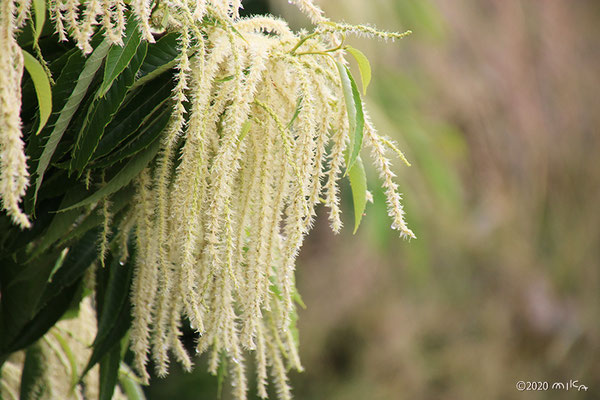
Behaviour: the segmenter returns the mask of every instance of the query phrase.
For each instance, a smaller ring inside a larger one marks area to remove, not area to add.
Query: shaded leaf
[[[87,364],[80,377],[81,380],[89,370],[94,367],[97,363],[101,361],[114,346],[119,343],[129,330],[131,323],[131,312],[129,304],[127,302],[127,307],[123,307],[117,316],[116,316],[114,324],[111,329],[102,340],[97,343],[93,348],[93,352]]]
[[[86,233],[76,245],[71,247],[62,265],[54,275],[52,280],[45,290],[42,299],[42,303],[51,298],[58,293],[64,288],[71,285],[84,274],[87,269],[97,258],[97,239],[99,231],[97,228]]]
[[[52,93],[48,77],[43,67],[37,59],[27,52],[23,50],[24,62],[25,68],[31,77],[35,88],[39,106],[39,111],[40,117],[39,124],[36,134],[37,136],[40,132],[46,124],[52,111]]]
[[[20,400],[31,400],[41,398],[44,393],[43,378],[45,370],[43,353],[39,344],[34,344],[28,348],[25,354],[25,360],[21,374],[20,391]]]
[[[178,53],[177,34],[173,33],[164,36],[155,43],[150,45],[145,59],[140,69],[138,78],[133,87],[137,87],[146,83],[154,79],[175,66],[177,62]]]
[[[116,343],[110,351],[110,352],[106,354],[100,363],[100,375],[99,400],[111,400],[112,398],[117,381],[121,359],[120,343]]]
[[[107,53],[110,46],[109,42],[106,38],[93,52],[85,62],[83,69],[79,75],[77,82],[60,113],[40,158],[36,172],[37,177],[35,186],[34,199],[35,204],[38,192],[42,183],[45,172],[59,143],[71,120],[78,108],[103,60]],[[73,60],[76,62],[77,58]]]
[[[166,109],[165,102],[171,97],[172,81],[169,79],[160,79],[143,86],[131,98],[117,113],[114,118],[106,128],[104,134],[95,151],[92,159],[96,160],[110,154],[116,149],[120,150],[119,145],[140,130],[145,123],[155,117],[155,112],[159,110]]]
[[[79,284],[78,281],[71,286],[61,291],[51,298],[39,312],[34,317],[31,321],[24,326],[16,337],[6,348],[3,352],[10,353],[26,347],[32,344],[45,334],[61,317],[69,307],[74,296],[76,295]]]
[[[126,305],[129,294],[129,288],[131,281],[133,265],[130,259],[125,265],[121,265],[116,256],[109,267],[109,277],[106,288],[104,292],[102,308],[102,312],[99,319],[97,335],[92,346],[95,347],[106,338],[115,325],[120,312]]]
[[[98,307],[99,315],[99,322],[97,334],[92,346],[93,351],[88,362],[79,379],[81,380],[90,369],[104,358],[125,335],[129,329],[131,322],[131,307],[129,301],[129,289],[131,281],[133,269],[133,262],[131,258],[125,265],[121,265],[116,257],[107,270],[99,270],[99,274],[109,275],[107,280],[98,279],[99,291],[97,300],[99,303]]]
[[[70,171],[78,171],[81,173],[91,158],[98,145],[106,127],[109,123],[123,102],[128,91],[135,79],[135,76],[141,65],[146,54],[147,43],[143,42],[137,49],[136,53],[129,65],[124,71],[114,82],[105,96],[100,98],[96,98],[89,109],[83,125],[78,135],[76,144],[73,150],[70,167]]]
[[[99,168],[105,168],[132,156],[138,153],[154,143],[160,137],[162,132],[166,127],[170,119],[171,110],[166,110],[159,114],[157,118],[142,127],[132,140],[122,146],[116,151],[101,159],[94,163],[94,167]]]
[[[86,217],[73,229],[70,232],[60,239],[57,246],[62,246],[71,241],[81,236],[93,228],[98,226],[104,222],[104,216],[98,212],[92,212]],[[135,191],[132,186],[128,186],[111,196],[111,212],[116,215],[128,205],[129,205],[132,197]]]
[[[122,47],[113,45],[110,49],[106,58],[103,81],[100,88],[97,93],[97,97],[103,97],[112,85],[114,80],[127,68],[137,51],[141,41],[141,34],[139,30],[137,20],[129,17]]]
[[[79,210],[73,210],[69,212],[54,214],[52,221],[43,235],[40,242],[36,246],[28,261],[30,261],[40,255],[45,251],[53,244],[60,239],[70,230],[71,230],[76,220],[81,214]],[[59,207],[62,208],[80,200],[85,197],[85,189],[81,186],[75,186],[68,190]]]
[[[160,141],[155,141],[151,146],[145,149],[127,162],[127,163],[108,183],[92,195],[77,203],[61,210],[62,212],[86,205],[94,203],[124,187],[132,181],[146,166],[154,157],[158,152],[160,145]]]
[[[24,267],[10,258],[1,259],[2,268],[0,268],[0,287],[2,295],[0,306],[0,349],[2,353],[7,352],[9,346],[18,336],[24,326],[30,322],[38,310],[38,306],[58,254],[54,253],[38,260],[34,263]]]

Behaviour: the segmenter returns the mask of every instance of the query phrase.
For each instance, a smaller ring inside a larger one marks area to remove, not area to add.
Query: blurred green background
[[[600,167],[597,160],[600,149],[600,2],[589,1],[544,0],[324,0],[319,3],[333,20],[372,24],[382,29],[415,32],[406,39],[396,43],[354,39],[350,42],[370,56],[375,76],[365,101],[380,132],[396,139],[413,165],[409,169],[396,159],[395,165],[410,224],[419,239],[405,243],[392,232],[375,172],[370,170],[370,186],[375,199],[355,236],[348,227],[338,236],[331,234],[324,209],[304,246],[297,267],[297,284],[308,309],[300,311],[300,352],[306,372],[291,374],[296,399],[320,400],[483,399],[600,399]],[[183,374],[175,368],[169,378],[157,381],[146,391],[149,399],[215,399],[218,379],[206,374],[201,359],[194,374]],[[517,381],[567,382],[572,379],[589,387],[587,392],[556,390],[521,393],[514,388]],[[283,0],[271,0],[270,11],[289,19],[295,29],[306,25],[306,20]],[[350,227],[353,219],[350,191],[345,187],[345,222]],[[244,1],[248,12],[265,12],[268,6],[264,1]],[[223,398],[229,399],[225,382]]]

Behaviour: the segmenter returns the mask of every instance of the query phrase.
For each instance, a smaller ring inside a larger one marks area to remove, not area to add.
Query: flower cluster
[[[347,155],[353,128],[339,68],[344,65],[344,34],[358,33],[394,39],[403,35],[378,31],[369,27],[331,24],[310,0],[292,1],[317,25],[313,33],[291,31],[284,21],[271,17],[239,18],[240,1],[195,0],[169,1],[132,0],[127,7],[122,0],[91,0],[83,7],[78,0],[51,0],[50,13],[61,39],[73,38],[84,53],[92,51],[90,39],[99,25],[112,44],[121,45],[126,9],[131,9],[146,40],[152,42],[155,30],[171,30],[179,33],[179,49],[171,119],[164,133],[158,158],[136,178],[136,197],[125,227],[136,243],[136,262],[132,288],[133,319],[130,337],[135,366],[145,382],[150,378],[145,368],[151,355],[159,375],[167,374],[170,352],[189,370],[193,364],[180,339],[182,322],[185,318],[199,335],[197,353],[209,352],[209,370],[214,373],[227,358],[235,397],[243,400],[247,397],[246,357],[255,357],[258,395],[267,398],[268,371],[280,399],[292,398],[286,371],[291,368],[302,370],[297,350],[295,303],[301,302],[294,285],[295,258],[314,221],[316,205],[324,203],[329,209],[332,230],[340,231],[339,181],[348,166]],[[18,104],[15,111],[2,104],[2,204],[15,219],[24,218],[17,207],[27,179],[18,120]],[[392,225],[403,237],[415,237],[404,222],[404,214],[386,151],[395,148],[391,142],[376,133],[364,109],[364,143],[370,147],[387,196]],[[2,1],[2,46],[9,46],[10,54],[2,50],[0,68],[9,69],[13,79],[6,90],[3,82],[1,100],[18,93],[18,47],[13,49],[17,16],[14,0]],[[103,231],[109,232],[109,199],[100,205],[106,218]],[[108,247],[105,236],[101,248]]]

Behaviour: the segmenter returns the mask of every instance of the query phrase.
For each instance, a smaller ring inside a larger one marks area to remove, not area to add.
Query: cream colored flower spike
[[[154,42],[154,34],[167,30],[179,32],[179,49],[172,100],[173,110],[155,163],[135,178],[136,198],[124,223],[134,239],[137,253],[131,295],[133,317],[130,338],[135,367],[147,383],[147,362],[152,358],[159,376],[167,374],[171,354],[188,370],[193,365],[180,340],[181,321],[186,318],[200,335],[196,352],[209,352],[209,370],[215,374],[226,359],[236,400],[247,398],[246,356],[254,353],[259,397],[266,398],[269,373],[279,399],[292,399],[287,374],[290,368],[302,370],[297,350],[295,303],[299,301],[294,282],[295,260],[314,219],[316,206],[322,202],[330,209],[330,222],[335,233],[341,229],[339,179],[345,176],[349,157],[359,141],[369,146],[382,179],[393,227],[404,237],[415,237],[404,221],[404,213],[386,150],[394,144],[376,134],[356,90],[349,95],[348,79],[340,76],[344,70],[344,35],[355,34],[394,39],[404,34],[380,32],[370,27],[331,23],[311,0],[292,1],[316,26],[312,33],[294,33],[283,20],[265,16],[239,18],[240,1],[206,0],[132,0],[50,0],[48,9],[60,39],[72,39],[85,54],[91,52],[90,38],[100,29],[111,44],[122,45],[125,16],[130,9],[146,42]],[[31,225],[18,206],[29,182],[20,129],[20,79],[23,69],[21,52],[14,38],[22,17],[27,19],[29,2],[2,0],[0,19],[0,193],[4,210],[23,228]],[[100,246],[104,253],[110,242],[111,202],[107,199],[98,204],[105,218]],[[126,244],[128,233],[122,233]]]

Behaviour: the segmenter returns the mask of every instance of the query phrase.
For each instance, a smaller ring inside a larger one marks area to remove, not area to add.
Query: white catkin
[[[174,111],[162,137],[158,157],[133,180],[136,193],[130,206],[116,213],[114,227],[109,199],[102,199],[96,209],[104,215],[100,245],[102,253],[115,245],[122,259],[135,259],[131,289],[132,321],[130,340],[134,366],[145,383],[151,379],[146,367],[151,356],[160,377],[167,374],[171,355],[189,371],[193,363],[180,338],[186,321],[199,334],[196,351],[207,352],[209,371],[216,374],[223,359],[227,361],[235,400],[247,399],[248,392],[246,352],[255,352],[257,395],[266,399],[269,376],[279,399],[292,399],[287,370],[302,370],[295,337],[295,259],[313,224],[319,202],[328,207],[331,226],[336,233],[341,229],[339,181],[345,166],[344,152],[349,141],[349,123],[340,79],[333,59],[343,62],[342,37],[345,32],[394,39],[405,35],[378,31],[371,27],[332,23],[312,0],[291,0],[316,26],[312,33],[292,31],[285,21],[270,16],[240,17],[241,0],[89,0],[49,0],[49,15],[59,40],[71,40],[85,53],[92,52],[91,37],[101,29],[105,46],[122,44],[127,14],[136,19],[143,40],[153,43],[158,32],[177,31],[179,44],[170,104]],[[20,122],[23,56],[14,36],[30,16],[30,1],[0,0],[0,197],[4,212],[22,229],[32,224],[20,207],[29,179]],[[404,157],[391,141],[377,135],[365,111],[364,144],[370,148],[385,191],[393,226],[405,238],[415,237],[404,221],[404,213],[386,148]],[[10,397],[19,395],[4,378],[0,389]],[[68,363],[58,347],[51,341],[58,362]],[[92,174],[87,170],[81,179],[89,185]],[[128,255],[128,243],[134,243],[135,254]]]
[[[27,169],[27,158],[24,151],[24,143],[22,139],[20,114],[21,104],[21,79],[24,64],[22,52],[15,39],[15,32],[17,28],[17,22],[15,18],[16,4],[14,0],[3,0],[0,4],[0,198],[3,208],[11,218],[14,223],[22,228],[28,228],[32,225],[28,218],[22,211],[19,204],[29,184],[29,175]]]

